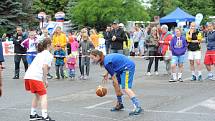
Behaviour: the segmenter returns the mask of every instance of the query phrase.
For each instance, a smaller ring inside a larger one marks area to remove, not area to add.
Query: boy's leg
[[[64,66],[59,66],[61,77],[64,78],[64,68],[63,70]]]
[[[47,101],[47,94],[45,94],[41,96],[41,104],[42,112],[42,116],[43,118],[47,118],[48,116],[47,110],[48,106]]]
[[[56,67],[55,65],[57,79],[61,78],[60,77],[59,70],[59,66],[56,65]]]
[[[88,57],[86,57],[86,75],[89,76],[90,66],[90,58]]]
[[[37,94],[36,93],[34,97],[33,97],[31,109],[30,118],[31,121],[34,121],[42,119],[42,117],[37,114],[37,112],[38,104],[40,100],[40,96]]]

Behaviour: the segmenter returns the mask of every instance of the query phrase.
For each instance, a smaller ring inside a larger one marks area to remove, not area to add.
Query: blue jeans
[[[75,77],[75,69],[69,69],[69,77]]]

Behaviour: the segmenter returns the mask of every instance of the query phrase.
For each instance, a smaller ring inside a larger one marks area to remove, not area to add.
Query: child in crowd
[[[81,70],[81,72],[82,76],[81,74],[80,79],[82,79],[87,80],[89,76],[90,66],[90,53],[93,48],[94,50],[94,46],[92,42],[91,42],[87,33],[83,33],[82,36],[82,40],[84,41],[81,41],[79,46],[81,55],[82,55],[81,58],[81,68],[80,66]],[[84,76],[84,69],[86,65],[86,76]]]
[[[70,76],[73,81],[75,78],[75,72],[76,58],[77,60],[76,56],[75,56],[72,54],[70,54],[67,59],[67,64],[69,71],[69,78]]]
[[[57,44],[56,49],[54,52],[54,58],[56,59],[55,62],[56,75],[56,79],[60,79],[60,74],[63,79],[64,79],[64,70],[63,72],[64,68],[63,70],[64,66],[65,63],[64,62],[65,55],[65,51],[60,47],[62,46],[58,45]]]
[[[27,49],[27,54],[26,58],[27,58],[28,65],[30,65],[34,59],[37,53],[37,50],[36,50],[38,42],[37,41],[35,35],[36,33],[34,31],[30,31],[29,33],[29,37],[22,42],[21,45],[22,46]]]

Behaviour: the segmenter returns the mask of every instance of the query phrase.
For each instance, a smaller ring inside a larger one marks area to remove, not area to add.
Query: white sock
[[[198,76],[202,75],[201,71],[198,71]]]
[[[42,117],[45,118],[48,116],[47,110],[46,109],[42,109]]]
[[[181,78],[182,78],[182,73],[178,73],[178,79]]]
[[[195,75],[195,71],[192,71],[192,75]]]
[[[35,108],[31,108],[31,114],[29,115],[33,115],[37,114],[37,110]]]
[[[176,73],[173,73],[172,75],[174,80],[178,79],[177,78]]]

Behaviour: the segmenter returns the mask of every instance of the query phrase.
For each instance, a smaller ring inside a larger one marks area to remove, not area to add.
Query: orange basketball
[[[102,97],[106,95],[107,93],[107,88],[100,86],[98,86],[96,90],[96,92],[97,96]]]

